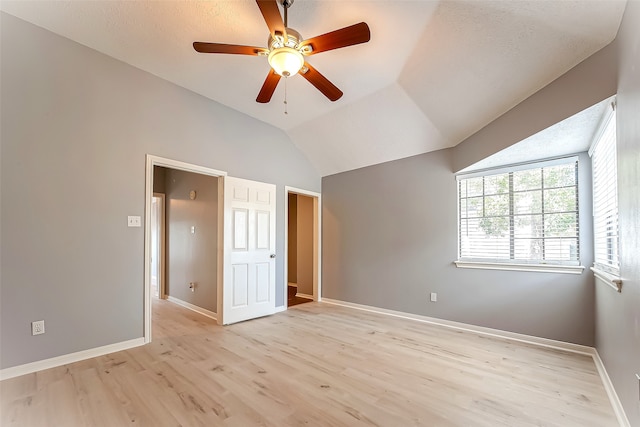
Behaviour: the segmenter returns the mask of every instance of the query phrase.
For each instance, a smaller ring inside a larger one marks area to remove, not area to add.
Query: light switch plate
[[[128,216],[128,227],[141,227],[141,217],[139,216]]]

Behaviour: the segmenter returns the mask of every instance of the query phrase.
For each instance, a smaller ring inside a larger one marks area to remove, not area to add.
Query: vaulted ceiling
[[[289,10],[289,25],[308,38],[363,21],[371,28],[371,42],[309,56],[309,62],[344,92],[342,99],[332,103],[299,75],[281,81],[270,103],[260,104],[254,101],[270,68],[265,57],[196,53],[192,47],[193,40],[266,47],[269,31],[254,0],[197,1],[1,1],[2,10],[172,82],[283,130],[297,147],[304,152],[322,176],[444,148],[454,146],[615,39],[627,0],[475,0],[467,1],[297,0]],[[288,114],[283,114],[286,85]]]

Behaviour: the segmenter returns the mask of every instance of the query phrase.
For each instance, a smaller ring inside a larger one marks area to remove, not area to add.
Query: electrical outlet
[[[32,330],[32,334],[33,336],[43,334],[45,333],[45,327],[44,320],[39,320],[41,321],[35,321],[31,323]]]
[[[433,302],[437,302],[437,293],[432,292],[431,294],[430,292],[430,301]]]

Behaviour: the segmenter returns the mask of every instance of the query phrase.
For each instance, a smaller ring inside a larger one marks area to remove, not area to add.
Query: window
[[[599,134],[589,152],[592,157],[593,191],[594,241],[594,268],[598,269],[615,276],[619,276],[618,212],[617,183],[616,138],[616,123],[615,110],[611,108],[604,120]]]
[[[578,157],[573,157],[458,177],[459,211],[459,267],[466,262],[554,266],[579,266]]]

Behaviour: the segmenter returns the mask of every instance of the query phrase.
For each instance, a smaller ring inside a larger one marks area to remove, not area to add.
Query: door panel
[[[270,216],[269,212],[257,211],[257,228],[256,232],[257,238],[257,243],[256,247],[260,250],[269,250],[269,246],[271,241],[270,232]]]
[[[275,313],[275,214],[276,210],[275,185],[251,181],[227,176],[224,180],[224,265],[222,323],[229,324]]]
[[[269,297],[270,293],[270,282],[269,278],[270,274],[270,268],[269,263],[260,263],[256,265],[256,302],[260,303],[264,303],[268,302]]]
[[[248,211],[245,209],[233,209],[233,223],[234,231],[233,239],[234,243],[233,248],[235,250],[248,250]]]
[[[239,307],[243,307],[248,305],[248,264],[236,264],[232,266],[233,272],[233,293],[232,304],[234,308]]]

